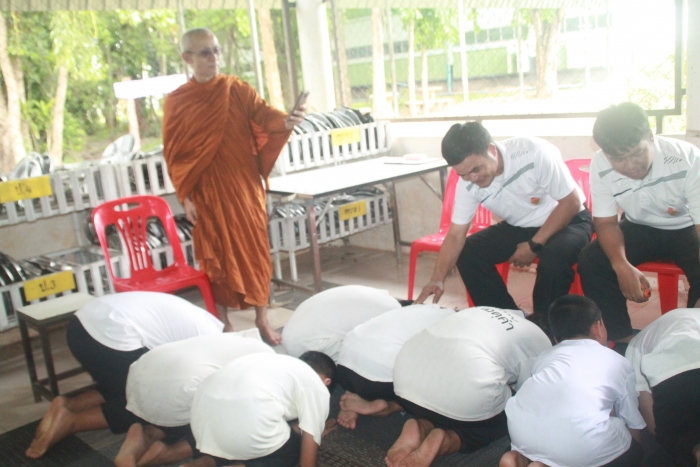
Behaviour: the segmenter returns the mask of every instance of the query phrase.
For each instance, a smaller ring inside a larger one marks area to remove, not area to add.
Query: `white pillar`
[[[327,111],[335,109],[336,104],[335,97],[333,71],[326,6],[321,0],[297,0],[296,7],[299,41],[304,89],[311,91],[307,103],[307,110]]]
[[[700,146],[700,28],[692,26],[700,24],[700,2],[691,0],[687,2],[688,9],[687,54],[686,99],[686,116],[687,122],[686,139],[697,146]]]

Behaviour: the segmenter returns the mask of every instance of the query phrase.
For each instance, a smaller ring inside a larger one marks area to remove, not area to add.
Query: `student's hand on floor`
[[[643,273],[636,268],[630,265],[626,265],[620,268],[616,272],[620,289],[625,297],[629,300],[639,303],[645,302],[649,300],[644,294],[644,289],[650,289],[650,285]]]
[[[537,255],[533,252],[527,242],[523,242],[518,244],[517,248],[514,254],[510,257],[508,261],[515,266],[520,267],[527,267],[533,262]]]
[[[417,304],[421,304],[431,295],[433,295],[433,303],[437,303],[442,295],[444,291],[444,285],[442,281],[432,281],[425,286],[422,290],[420,294],[414,303]]]
[[[188,197],[184,199],[183,206],[187,220],[196,226],[197,217],[196,208],[193,202]]]

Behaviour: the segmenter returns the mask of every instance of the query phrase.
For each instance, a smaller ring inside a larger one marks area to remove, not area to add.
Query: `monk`
[[[163,133],[164,155],[170,176],[189,221],[195,225],[193,233],[195,254],[201,268],[210,279],[220,318],[230,330],[226,307],[241,309],[255,307],[257,326],[265,340],[272,345],[281,344],[281,335],[270,327],[267,317],[267,307],[272,270],[270,259],[264,186],[277,158],[288,139],[294,126],[303,120],[303,108],[295,109],[288,115],[267,105],[251,86],[236,77],[219,74],[220,50],[217,39],[209,29],[199,28],[186,31],[181,40],[182,59],[193,69],[193,78],[169,95],[164,103]]]

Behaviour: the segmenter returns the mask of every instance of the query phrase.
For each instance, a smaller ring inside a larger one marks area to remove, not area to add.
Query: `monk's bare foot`
[[[358,395],[347,390],[341,397],[340,404],[341,410],[352,412],[356,412],[357,414],[368,415],[372,415],[382,411],[388,407],[388,403],[384,400],[380,399],[372,401],[368,401],[362,398]]]
[[[429,467],[436,458],[440,449],[440,447],[446,435],[445,431],[435,427],[428,435],[418,448],[409,453],[399,464],[400,467]]]
[[[60,441],[73,434],[73,420],[76,414],[65,407],[65,399],[63,402],[59,401],[51,417],[50,422],[43,433],[32,441],[30,446],[25,453],[28,458],[38,458],[44,455],[48,449]]]
[[[278,332],[272,329],[267,321],[263,322],[256,321],[256,326],[260,331],[262,337],[265,342],[272,346],[276,346],[282,344],[282,335]]]
[[[65,407],[67,400],[64,396],[57,396],[52,400],[49,408],[37,428],[34,439],[25,453],[26,457],[34,458],[41,457],[32,454],[34,453],[39,439],[44,437],[50,426],[56,413],[60,407]]]
[[[697,467],[700,467],[700,444],[699,444],[695,446],[693,450],[693,454],[697,462]],[[698,304],[696,304],[696,307],[698,307],[697,305],[700,304],[700,300],[699,299]]]
[[[499,463],[499,467],[527,467],[536,463],[530,463],[530,460],[520,453],[516,451],[507,451],[501,458]],[[542,465],[539,461],[537,464]]]
[[[405,457],[406,457],[420,446],[421,442],[421,431],[417,420],[413,419],[409,419],[404,425],[400,436],[388,451],[385,460],[388,467],[398,467]]]
[[[358,416],[358,412],[347,411],[341,409],[338,415],[337,420],[340,425],[347,429],[355,429]]]

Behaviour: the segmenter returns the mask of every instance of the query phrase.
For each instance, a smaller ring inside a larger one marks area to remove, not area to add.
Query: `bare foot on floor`
[[[356,412],[357,414],[368,415],[372,415],[382,411],[388,407],[388,403],[384,400],[379,399],[372,401],[368,401],[356,394],[349,391],[347,391],[341,396],[340,403],[341,410],[352,412]]]
[[[26,456],[32,458],[41,457],[32,454],[34,451],[34,447],[40,438],[44,436],[48,430],[52,422],[55,415],[60,407],[65,407],[67,400],[64,396],[57,396],[52,400],[49,408],[37,428],[34,439],[25,453]]]
[[[387,453],[385,460],[388,467],[398,467],[400,464],[408,455],[419,447],[421,443],[421,437],[420,428],[417,420],[411,419],[405,423],[400,436]]]
[[[53,413],[47,426],[45,425],[45,430],[33,440],[26,452],[26,456],[30,458],[38,458],[44,455],[48,449],[60,441],[73,434],[72,421],[75,414],[66,407],[65,406],[65,400],[56,402],[56,408],[52,402]]]
[[[129,429],[125,439],[115,459],[115,465],[118,467],[136,467],[137,457],[140,451],[145,451],[148,447],[146,445],[147,441],[144,432],[144,427],[139,423],[134,423]]]
[[[270,327],[268,323],[264,323],[264,324],[256,322],[256,325],[260,331],[262,337],[265,342],[272,346],[276,346],[282,344],[282,335],[278,332],[274,330]]]
[[[432,430],[418,448],[407,455],[399,465],[401,467],[429,467],[436,458],[446,434],[444,430],[437,428]]]
[[[499,463],[499,467],[527,467],[530,462],[527,458],[520,453],[516,451],[507,451],[501,458]]]
[[[341,409],[338,415],[337,420],[338,424],[342,426],[347,429],[355,429],[358,416],[358,412],[347,411]]]

